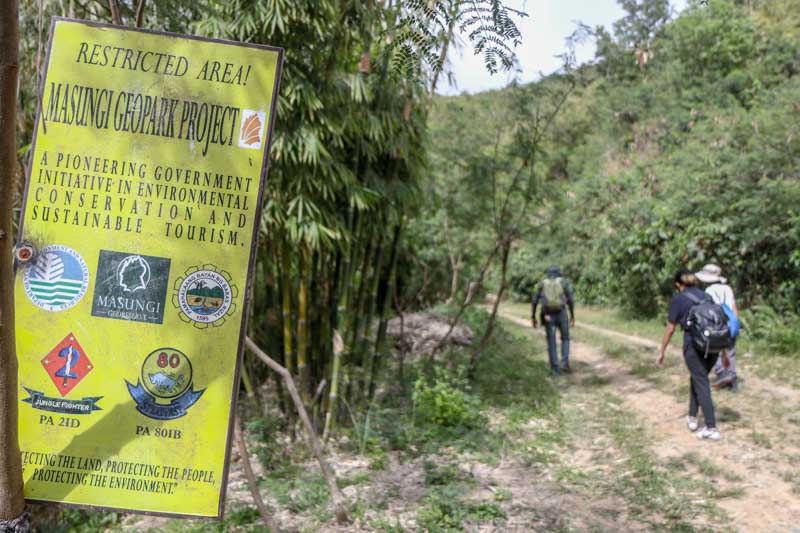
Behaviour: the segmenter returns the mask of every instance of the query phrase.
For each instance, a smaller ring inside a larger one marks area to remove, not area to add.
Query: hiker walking
[[[721,268],[714,264],[706,264],[703,269],[695,274],[699,281],[707,285],[705,292],[711,296],[715,303],[727,306],[737,318],[739,314],[732,288],[727,283],[727,279],[721,276]],[[731,347],[724,352],[727,357],[719,357],[714,367],[716,378],[711,387],[717,389],[729,387],[735,393],[738,389],[738,379],[736,369],[736,349],[735,345],[736,337],[733,337]]]
[[[721,438],[716,422],[710,384],[708,375],[717,360],[719,351],[709,349],[708,345],[702,353],[698,348],[697,343],[692,334],[693,321],[697,321],[697,313],[693,312],[693,308],[708,305],[710,298],[697,287],[697,279],[694,273],[685,268],[679,270],[674,277],[674,283],[678,292],[671,300],[668,311],[668,321],[656,362],[656,366],[661,366],[665,356],[666,349],[675,330],[679,324],[684,331],[683,348],[684,361],[690,373],[690,399],[687,420],[688,429],[693,432],[698,429],[697,411],[702,408],[706,425],[696,434],[700,438],[717,441]],[[719,308],[718,312],[724,314]]]
[[[558,266],[551,266],[546,272],[546,276],[538,285],[532,301],[532,324],[534,328],[538,327],[536,316],[537,307],[540,302],[542,303],[540,318],[541,323],[545,325],[551,372],[552,375],[557,375],[561,372],[569,373],[571,370],[569,364],[569,327],[575,323],[573,290],[570,281],[563,276]],[[558,364],[558,355],[556,343],[556,329],[559,330],[561,341],[561,365]]]

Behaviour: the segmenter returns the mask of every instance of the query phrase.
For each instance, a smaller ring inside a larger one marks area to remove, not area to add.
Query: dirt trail
[[[746,385],[739,394],[715,393],[715,406],[724,416],[718,415],[723,438],[719,443],[702,441],[687,430],[685,423],[688,381],[683,364],[672,364],[661,371],[669,377],[666,386],[657,387],[652,383],[631,373],[625,365],[586,343],[572,341],[571,359],[587,365],[594,374],[607,380],[607,386],[624,399],[625,406],[650,424],[653,452],[666,461],[692,453],[703,462],[708,462],[740,478],[734,488],[743,490],[739,496],[716,500],[716,505],[726,513],[739,531],[800,532],[800,496],[786,479],[797,479],[800,437],[800,429],[794,416],[800,399],[799,391],[747,376]],[[654,361],[658,342],[628,335],[591,325],[578,323],[576,328],[621,340],[639,347],[652,348]],[[529,321],[507,313],[501,313],[504,318],[522,326],[529,326]],[[667,356],[676,359],[677,350]],[[725,412],[732,422],[726,424]]]
[[[796,403],[800,396],[797,391],[790,387],[759,378],[755,376],[749,375],[747,379],[749,384],[752,389],[762,392],[766,392],[769,397],[778,401],[792,401]],[[654,340],[626,334],[582,322],[576,322],[576,327],[582,329],[626,342],[638,346],[656,351],[660,348],[660,342]],[[671,345],[668,349],[668,353],[681,356],[680,350]],[[680,338],[681,333],[677,332],[675,338]]]

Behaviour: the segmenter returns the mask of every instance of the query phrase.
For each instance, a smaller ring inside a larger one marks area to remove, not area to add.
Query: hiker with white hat
[[[711,296],[715,303],[727,305],[738,318],[739,314],[733,291],[722,274],[721,268],[714,264],[706,264],[701,271],[694,273],[697,279],[707,285],[705,292]],[[716,389],[728,387],[734,392],[738,390],[738,381],[735,359],[736,352],[735,343],[725,352],[728,358],[720,357],[714,367],[714,371],[717,377],[712,386]]]

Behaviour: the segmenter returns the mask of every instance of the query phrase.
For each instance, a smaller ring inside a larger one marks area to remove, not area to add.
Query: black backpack
[[[713,354],[718,353],[731,347],[732,338],[728,323],[728,317],[721,305],[714,303],[713,299],[708,295],[701,299],[687,291],[683,291],[684,295],[691,300],[694,305],[690,308],[686,322],[686,327],[695,347],[701,355]]]

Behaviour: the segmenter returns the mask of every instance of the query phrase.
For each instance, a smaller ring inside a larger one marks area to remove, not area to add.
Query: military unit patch
[[[187,411],[202,395],[205,389],[197,391],[193,390],[193,374],[191,362],[185,354],[178,350],[171,348],[160,348],[150,353],[145,359],[142,365],[140,378],[135,386],[126,380],[127,387],[131,396],[137,404],[137,410],[142,414],[150,418],[158,420],[172,420],[186,415]]]
[[[103,397],[85,397],[79,400],[65,399],[76,386],[95,368],[83,348],[71,332],[41,360],[41,364],[55,386],[61,398],[47,396],[45,393],[24,387],[29,396],[21,401],[31,404],[34,409],[66,414],[87,414],[102,409],[95,404]]]
[[[59,392],[63,398],[88,375],[94,367],[87,355],[73,334],[70,333],[40,361]]]

